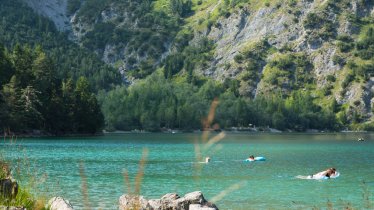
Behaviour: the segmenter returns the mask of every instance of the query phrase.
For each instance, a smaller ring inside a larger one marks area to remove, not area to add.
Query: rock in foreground
[[[175,193],[169,193],[161,197],[161,199],[154,199],[148,200],[141,196],[137,196],[125,194],[119,198],[119,209],[122,210],[138,209],[145,210],[219,210],[213,203],[208,202],[200,191],[199,191],[189,193],[182,197]]]
[[[63,199],[65,198],[59,197],[54,197],[49,200],[48,205],[50,210],[73,210],[73,207],[68,200]]]
[[[18,193],[18,183],[10,178],[8,179],[0,179],[0,195],[3,199],[8,200],[10,200],[16,197]]]

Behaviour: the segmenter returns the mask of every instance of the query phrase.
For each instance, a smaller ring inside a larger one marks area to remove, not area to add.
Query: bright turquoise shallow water
[[[294,134],[290,135],[280,134],[229,134],[219,143],[223,147],[215,153],[210,164],[204,164],[201,170],[196,169],[195,162],[194,140],[201,139],[201,134],[122,134],[80,138],[46,138],[18,139],[15,146],[9,146],[9,141],[0,143],[1,155],[15,163],[18,157],[24,165],[22,169],[27,169],[32,173],[37,172],[37,177],[46,172],[47,180],[40,185],[38,192],[48,196],[62,195],[72,202],[75,207],[82,207],[81,178],[79,174],[79,164],[83,162],[87,178],[90,203],[96,209],[116,209],[117,200],[126,190],[123,173],[128,170],[131,180],[135,177],[143,148],[148,148],[149,152],[141,192],[148,198],[157,198],[169,192],[176,192],[182,194],[200,189],[208,200],[234,184],[240,183],[241,187],[230,193],[217,203],[220,209],[309,209],[315,206],[319,208],[327,208],[327,202],[331,201],[334,207],[341,209],[347,202],[359,209],[364,209],[367,204],[363,198],[363,193],[366,188],[372,195],[374,191],[374,134]],[[340,178],[322,181],[295,179],[296,175],[309,175],[329,167],[335,167],[341,174]],[[267,157],[267,161],[263,162],[244,163],[240,161],[251,155]],[[354,141],[359,137],[364,137],[366,142]],[[373,196],[366,193],[373,202]]]

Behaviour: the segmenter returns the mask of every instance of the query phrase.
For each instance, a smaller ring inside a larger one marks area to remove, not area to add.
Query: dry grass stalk
[[[208,142],[204,145],[203,150],[207,151],[208,150],[213,146],[223,139],[226,135],[224,132],[220,132],[219,134],[208,140]]]
[[[81,161],[79,171],[80,172],[81,182],[82,183],[81,188],[83,199],[83,201],[84,209],[88,209],[87,210],[91,209],[89,201],[88,193],[87,178],[85,174],[84,167],[84,165]]]
[[[202,135],[201,142],[197,139],[194,144],[195,154],[197,162],[203,161],[203,158],[211,155],[219,151],[222,147],[218,146],[217,147],[218,142],[222,140],[225,136],[225,132],[221,132],[217,135],[210,138],[209,138],[211,131],[211,130],[215,130],[219,129],[219,125],[217,124],[213,124],[214,119],[215,115],[215,112],[219,103],[218,99],[216,98],[215,98],[212,103],[207,117],[203,119],[202,120],[203,133]],[[203,166],[200,164],[195,164],[195,170],[196,172],[200,172]],[[196,176],[195,179],[197,178]]]
[[[218,195],[214,196],[211,200],[212,203],[215,203],[223,199],[226,195],[230,194],[230,193],[235,191],[246,185],[246,181],[242,181],[240,182],[239,182],[230,186],[224,190],[219,193]]]
[[[202,141],[195,140],[195,144],[194,146],[195,150],[195,154],[197,162],[202,161],[204,157],[213,155],[219,151],[224,147],[218,144],[226,135],[224,132],[220,132],[220,133],[210,138],[209,137],[211,130],[218,130],[220,125],[216,124],[212,125],[214,120],[215,114],[216,109],[219,103],[215,98],[210,107],[208,117],[202,120],[203,128]],[[214,203],[222,199],[226,196],[232,192],[237,190],[245,185],[246,185],[246,181],[243,181],[232,185],[226,189],[222,191],[217,195],[211,199],[211,202]],[[204,164],[195,164],[195,171],[197,174],[195,177],[195,179],[199,180],[199,175],[201,171]]]
[[[139,163],[139,167],[138,172],[135,179],[135,192],[134,190],[135,195],[140,195],[140,191],[142,180],[144,176],[144,170],[146,162],[146,161],[148,154],[148,149],[144,148],[146,149],[143,149],[142,157]]]
[[[204,144],[207,140],[208,140],[211,128],[212,128],[211,126],[215,116],[215,111],[219,103],[218,99],[216,98],[215,98],[212,103],[210,107],[210,109],[207,117],[203,119],[202,120],[203,131],[202,140]]]
[[[135,177],[134,190],[132,190],[132,185],[130,181],[128,172],[126,170],[124,173],[124,181],[127,189],[127,193],[134,199],[130,208],[130,209],[135,210],[139,209],[141,208],[140,197],[141,185],[144,175],[144,170],[146,163],[146,162],[148,155],[149,152],[147,148],[144,148],[142,154],[142,156],[139,162],[139,166],[138,171]]]

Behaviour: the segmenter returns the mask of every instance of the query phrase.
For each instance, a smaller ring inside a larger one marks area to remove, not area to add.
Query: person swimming
[[[310,178],[313,178],[317,177],[317,178],[321,177],[325,177],[330,178],[332,176],[336,175],[336,169],[334,168],[329,168],[325,170],[320,172],[310,176],[312,177]]]
[[[249,160],[254,161],[255,159],[256,158],[252,155],[250,155],[248,159]]]
[[[211,161],[210,157],[206,157],[205,159],[205,163],[209,163]]]

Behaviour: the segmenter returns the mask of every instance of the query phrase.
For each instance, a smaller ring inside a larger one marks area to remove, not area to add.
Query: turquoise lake
[[[65,197],[77,208],[83,207],[82,180],[80,173],[80,165],[84,165],[84,172],[87,182],[90,206],[96,209],[117,209],[118,198],[127,191],[124,174],[127,170],[131,182],[134,183],[143,149],[148,148],[148,155],[141,187],[141,194],[148,198],[159,198],[166,193],[175,192],[182,196],[188,192],[201,190],[208,201],[222,192],[228,193],[215,203],[221,209],[310,209],[314,207],[325,209],[330,205],[337,209],[342,209],[348,205],[358,209],[374,209],[374,134],[367,133],[311,134],[229,134],[205,153],[211,157],[212,162],[208,164],[198,163],[195,153],[196,145],[203,148],[206,144],[196,144],[202,140],[202,134],[121,134],[76,138],[18,138],[16,142],[8,140],[0,142],[1,157],[13,163],[13,171],[20,169],[22,174],[32,174],[37,180],[33,193],[49,198],[57,195]],[[296,175],[310,175],[330,167],[335,167],[341,174],[339,178],[320,181],[295,179]],[[266,157],[266,161],[246,163],[242,161],[250,155]],[[20,186],[28,184],[28,180],[22,178]],[[241,186],[229,192],[236,184]],[[364,142],[356,141],[362,137]],[[363,196],[369,197],[368,201]]]

